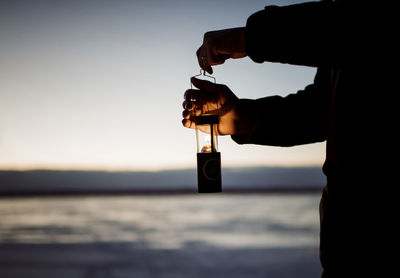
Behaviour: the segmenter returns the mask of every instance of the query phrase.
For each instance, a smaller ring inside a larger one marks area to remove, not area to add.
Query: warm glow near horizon
[[[189,79],[199,71],[195,55],[205,31],[245,25],[248,16],[264,7],[265,1],[84,1],[1,1],[0,9],[0,169],[158,170],[195,167],[196,142],[194,131],[183,128],[181,123],[183,92],[189,88]],[[246,58],[241,60],[233,60],[213,69],[217,82],[227,84],[240,98],[257,98],[270,95],[286,95],[302,89],[312,82],[316,69],[272,63],[256,64]],[[228,137],[222,137],[219,142],[224,167],[271,166],[299,166],[322,165],[325,147],[323,143],[287,148],[259,146],[239,146]],[[269,1],[281,5],[305,1]]]

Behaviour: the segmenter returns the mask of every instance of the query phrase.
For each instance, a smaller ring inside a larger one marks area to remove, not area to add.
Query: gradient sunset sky
[[[216,1],[136,1],[110,0],[84,1],[0,0],[0,169],[32,169],[36,168],[61,169],[151,170],[195,167],[196,140],[194,131],[181,127],[183,92],[190,87],[189,78],[199,72],[195,52],[202,42],[203,34],[207,31],[241,26],[245,25],[248,16],[270,4],[286,5],[305,1],[238,1],[234,0]],[[270,95],[287,95],[303,88],[312,82],[316,69],[273,63],[256,64],[247,58],[239,60],[231,60],[213,70],[218,83],[225,83],[241,98],[257,98]],[[223,167],[260,165],[289,166],[323,165],[325,144],[321,143],[288,148],[257,146],[239,146],[228,137],[221,137],[219,141]]]

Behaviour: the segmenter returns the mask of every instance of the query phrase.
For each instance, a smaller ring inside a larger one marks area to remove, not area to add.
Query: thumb
[[[198,79],[194,77],[192,77],[191,80],[192,84],[197,88],[204,91],[209,92],[216,92],[216,91],[218,84],[211,82],[207,80]]]

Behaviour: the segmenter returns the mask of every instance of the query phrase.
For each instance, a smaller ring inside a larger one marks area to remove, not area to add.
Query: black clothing
[[[327,141],[326,158],[323,169],[328,181],[321,202],[321,230],[320,255],[325,277],[365,277],[375,272],[382,274],[392,268],[390,254],[383,250],[395,240],[390,234],[394,221],[394,210],[381,200],[388,200],[387,192],[393,186],[388,158],[389,148],[396,122],[391,108],[395,95],[390,89],[390,68],[383,63],[393,59],[389,41],[385,32],[393,28],[383,19],[376,19],[385,9],[356,1],[323,1],[280,7],[270,6],[252,15],[247,22],[245,34],[247,54],[256,62],[276,62],[318,67],[314,82],[303,90],[285,97],[275,96],[254,100],[240,100],[238,109],[257,111],[252,129],[249,134],[232,135],[233,140],[241,144],[251,143],[278,146],[288,146]]]

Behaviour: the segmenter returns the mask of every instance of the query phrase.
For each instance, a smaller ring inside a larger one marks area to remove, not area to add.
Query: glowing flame
[[[212,152],[211,140],[211,136],[209,134],[205,134],[204,137],[204,145],[201,150],[202,153],[207,153]]]

